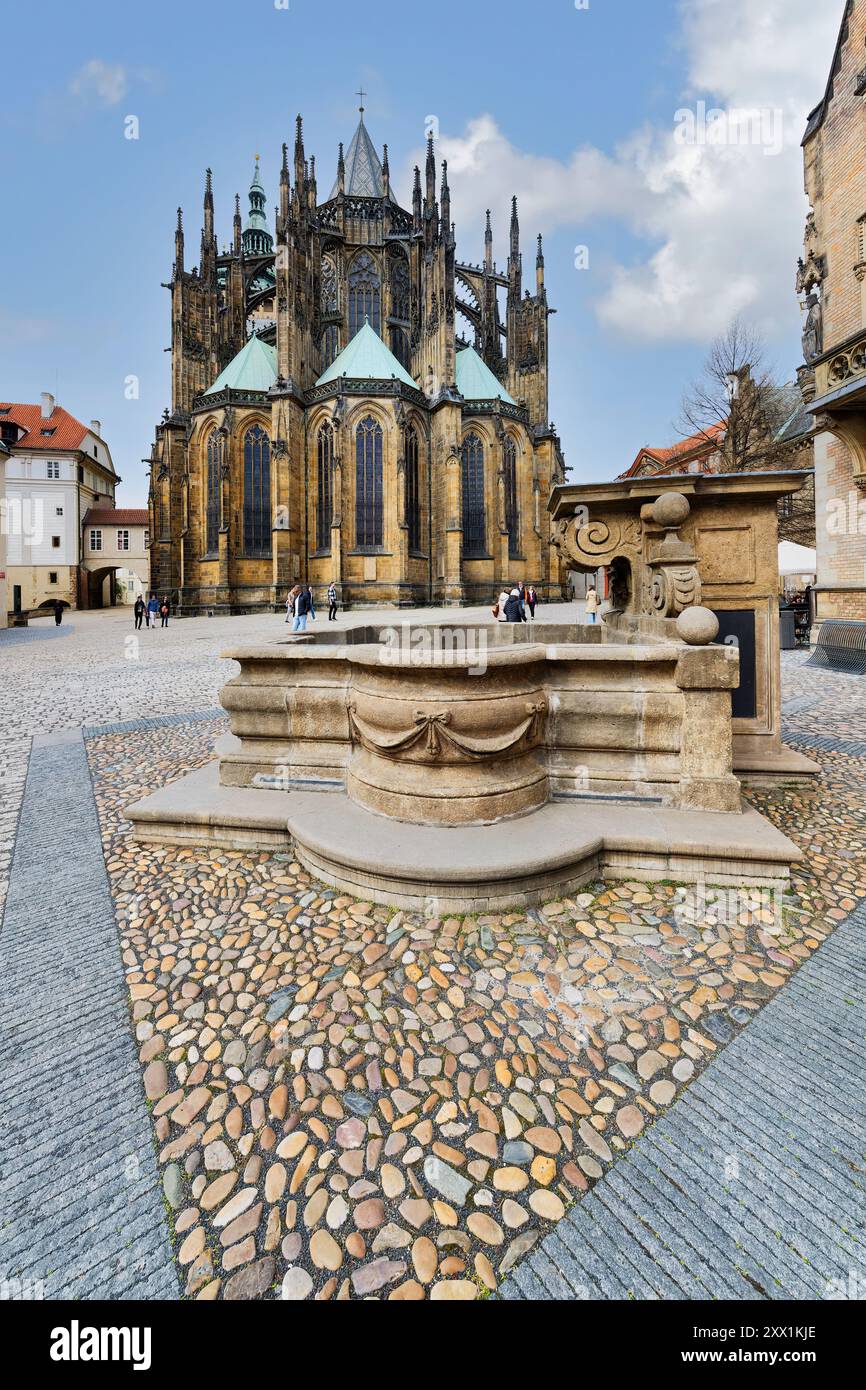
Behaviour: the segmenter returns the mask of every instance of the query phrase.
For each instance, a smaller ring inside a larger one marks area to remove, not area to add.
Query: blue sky
[[[152,0],[146,5],[48,2],[11,8],[4,19],[4,91],[0,110],[6,193],[0,290],[0,397],[34,401],[47,389],[84,421],[99,417],[123,481],[119,496],[130,506],[146,500],[144,456],[169,394],[169,293],[175,208],[184,206],[188,266],[197,260],[204,167],[213,167],[218,236],[229,241],[234,192],[245,196],[257,150],[271,207],[276,199],[280,144],[293,139],[295,113],[304,114],[307,151],[317,155],[320,197],[331,188],[338,140],[349,141],[356,122],[359,84],[366,88],[367,125],[378,146],[388,141],[396,193],[409,202],[409,170],[423,147],[425,116],[436,115],[450,169],[459,256],[481,258],[484,207],[493,208],[498,259],[503,259],[510,192],[520,199],[525,268],[532,283],[535,233],[545,232],[548,294],[558,312],[551,322],[551,408],[574,479],[607,478],[629,465],[640,445],[672,442],[684,386],[696,375],[713,334],[737,311],[763,331],[782,378],[799,364],[800,316],[792,285],[805,212],[798,144],[806,111],[822,95],[842,1],[782,0],[611,0],[478,3],[448,0],[422,7],[382,0],[369,4],[291,0],[285,10],[270,0]],[[784,147],[772,155],[764,149],[685,150],[673,141],[676,111],[701,99],[724,109],[736,105],[784,111]],[[587,246],[590,268],[575,270],[575,247]],[[139,139],[124,138],[129,115],[139,118]],[[139,379],[139,399],[126,399],[127,377]]]

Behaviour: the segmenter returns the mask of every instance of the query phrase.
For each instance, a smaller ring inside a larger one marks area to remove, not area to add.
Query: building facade
[[[6,466],[7,605],[12,612],[25,613],[53,605],[58,599],[73,609],[103,606],[103,584],[107,571],[88,573],[82,563],[82,522],[89,509],[98,503],[113,504],[118,478],[98,420],[86,425],[57,405],[51,393],[43,393],[40,404],[0,403],[0,436],[9,450]]]
[[[7,576],[6,572],[7,556],[7,523],[5,493],[5,479],[6,463],[9,452],[8,446],[0,438],[0,630],[8,625],[7,608]]]
[[[508,268],[496,269],[489,213],[482,264],[458,259],[446,165],[438,169],[432,139],[428,143],[424,180],[416,167],[411,208],[402,208],[392,192],[386,145],[380,159],[364,123],[364,110],[347,152],[340,146],[334,187],[320,201],[314,159],[307,159],[299,117],[291,166],[284,145],[275,235],[268,230],[258,159],[244,226],[236,197],[232,249],[218,254],[211,177],[207,173],[199,266],[187,271],[182,216],[178,213],[172,281],[172,405],[155,432],[150,475],[151,581],[184,611],[248,611],[280,606],[294,582],[337,583],[345,604],[458,604],[491,600],[506,581],[533,582],[543,596],[560,597],[562,575],[550,542],[548,492],[566,476],[560,443],[548,416],[548,308],[539,236],[533,290],[524,289],[517,204],[512,202]]]
[[[727,421],[722,421],[666,447],[643,446],[628,469],[619,475],[620,479],[676,474],[718,474],[732,472],[778,472],[801,471],[809,474],[800,492],[779,498],[779,538],[814,549],[816,540],[813,419],[805,406],[798,386],[789,383],[773,390],[772,413],[778,424],[756,441],[748,459],[737,464],[732,458],[727,436]],[[752,380],[744,374],[744,385],[747,390]]]
[[[82,567],[89,576],[102,577],[102,607],[113,601],[125,605],[133,604],[139,595],[149,595],[149,514],[147,508],[129,509],[97,506],[89,509],[83,520],[82,549]]]
[[[815,423],[815,472],[818,576],[816,590],[817,619],[839,617],[866,620],[866,155],[866,0],[844,0],[841,27],[826,89],[818,106],[810,113],[803,142],[805,187],[810,206],[796,286],[806,318],[803,338],[804,362],[799,378]]]

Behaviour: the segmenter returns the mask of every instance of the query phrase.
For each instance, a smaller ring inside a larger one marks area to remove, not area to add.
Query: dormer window
[[[47,428],[42,428],[40,432],[42,437],[49,437],[53,436],[56,432],[56,427],[45,427]]]

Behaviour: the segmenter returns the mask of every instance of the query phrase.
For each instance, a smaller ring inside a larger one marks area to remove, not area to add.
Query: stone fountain
[[[554,498],[555,542],[568,563],[595,569],[600,554],[610,567],[617,612],[602,626],[413,621],[377,629],[360,622],[333,639],[328,630],[225,652],[240,668],[220,694],[231,724],[209,764],[127,810],[140,841],[214,845],[250,850],[289,849],[320,880],[360,897],[436,914],[504,909],[543,902],[598,877],[783,887],[801,851],[741,799],[734,763],[734,698],[740,686],[740,651],[735,643],[717,642],[720,617],[701,601],[706,592],[693,496],[655,480],[651,503],[637,495],[587,519],[565,487]],[[760,762],[786,761],[776,730],[770,729]]]

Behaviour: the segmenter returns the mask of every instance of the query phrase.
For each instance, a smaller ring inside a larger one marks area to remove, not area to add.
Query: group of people
[[[134,624],[136,630],[141,629],[143,621],[148,628],[155,628],[159,617],[161,627],[167,628],[171,609],[168,596],[164,596],[160,601],[155,594],[151,594],[147,603],[140,594],[136,599],[134,606]]]
[[[533,585],[516,584],[511,590],[502,590],[492,611],[494,618],[501,622],[527,622],[527,608],[529,612],[529,619],[534,618],[538,597]]]
[[[287,594],[285,623],[292,623],[292,632],[306,631],[307,619],[315,620],[315,602],[312,588],[308,585],[296,584]],[[336,584],[332,581],[327,590],[328,608],[328,621],[335,621],[338,607]]]

